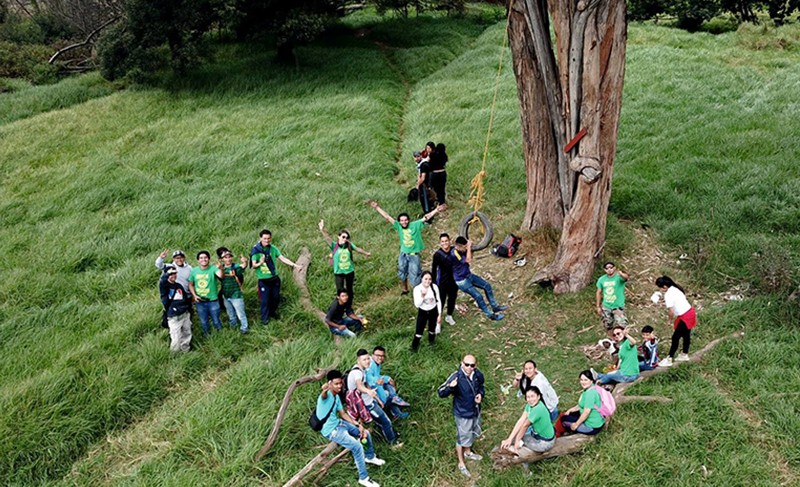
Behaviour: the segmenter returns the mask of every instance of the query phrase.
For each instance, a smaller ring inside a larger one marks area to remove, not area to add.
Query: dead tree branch
[[[120,19],[119,15],[108,20],[91,32],[83,42],[78,43],[67,46],[59,50],[51,56],[48,62],[49,64],[53,64],[58,57],[65,53],[75,49],[89,45],[97,34],[105,28]]]
[[[340,446],[335,443],[331,442],[316,456],[286,483],[285,483],[283,487],[293,487],[300,484],[305,476],[309,474],[316,466],[320,464],[332,453]]]

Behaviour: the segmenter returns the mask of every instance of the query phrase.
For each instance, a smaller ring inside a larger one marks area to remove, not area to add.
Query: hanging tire
[[[475,214],[480,221],[474,224],[480,224],[483,228],[483,238],[478,242],[473,242],[472,249],[475,251],[487,248],[493,239],[493,227],[487,216],[481,212],[471,212],[464,217],[461,221],[458,228],[458,234],[463,237],[469,239],[470,222]]]

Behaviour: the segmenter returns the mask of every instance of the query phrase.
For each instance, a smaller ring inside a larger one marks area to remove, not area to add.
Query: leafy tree
[[[782,25],[785,21],[785,19],[794,13],[800,11],[800,0],[765,0],[764,2],[771,18],[776,25]]]

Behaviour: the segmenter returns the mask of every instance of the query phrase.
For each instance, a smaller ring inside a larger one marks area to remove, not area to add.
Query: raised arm
[[[376,201],[370,201],[369,204],[372,207],[391,224],[394,225],[394,224],[396,220],[380,207]]]
[[[441,385],[439,387],[437,391],[440,397],[444,398],[452,394],[457,394],[457,372],[455,372]]]
[[[619,270],[618,269],[617,273],[621,278],[624,282],[627,282],[630,276],[629,275],[629,274],[623,272]]]
[[[422,217],[422,221],[425,222],[429,221],[432,218],[440,211],[441,207],[442,206],[437,206],[436,208],[428,213]]]
[[[472,241],[468,239],[466,247],[467,250],[465,262],[467,263],[471,263],[472,259]]]
[[[329,246],[332,244],[332,240],[330,236],[327,232],[324,227],[324,220],[320,219],[318,226],[326,242]]]
[[[164,260],[166,257],[168,253],[168,249],[165,249],[159,256],[155,261],[155,265],[158,269],[163,270],[165,265],[164,264]]]

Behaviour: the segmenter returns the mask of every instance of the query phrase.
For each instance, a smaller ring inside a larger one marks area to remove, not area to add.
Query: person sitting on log
[[[642,355],[638,356],[639,364],[639,368],[640,372],[655,369],[658,365],[658,354],[657,349],[658,345],[658,341],[654,334],[654,330],[652,326],[647,325],[642,328],[642,336],[643,342],[640,348]]]
[[[366,487],[379,487],[378,483],[371,480],[367,472],[366,463],[373,464],[379,466],[386,464],[384,460],[378,458],[375,453],[370,432],[348,414],[342,405],[339,395],[343,386],[342,373],[338,370],[330,370],[327,375],[327,381],[322,387],[322,392],[318,398],[315,413],[317,418],[324,421],[321,433],[327,439],[351,451],[353,455],[359,475],[359,484]],[[341,420],[337,415],[341,415]]]
[[[540,392],[542,401],[548,410],[550,417],[551,423],[555,422],[559,415],[558,405],[559,399],[557,395],[549,381],[542,372],[537,369],[536,363],[532,360],[529,360],[524,363],[523,372],[516,374],[513,384],[515,386],[519,386],[520,390],[517,397],[524,397],[527,391],[530,387],[535,386]]]
[[[628,329],[618,325],[613,328],[612,332],[618,343],[619,348],[617,369],[611,372],[597,374],[597,383],[602,384],[626,382],[634,382],[639,376],[639,363],[636,342],[628,333]],[[595,374],[593,368],[591,373]]]
[[[561,419],[561,423],[564,429],[588,435],[595,435],[600,432],[605,423],[604,419],[598,410],[602,405],[600,395],[592,386],[594,385],[593,376],[591,370],[584,370],[579,375],[580,384],[583,390],[577,405],[567,410]]]
[[[394,429],[390,420],[383,409],[384,403],[379,399],[377,391],[369,386],[366,376],[366,369],[370,366],[371,358],[366,349],[359,349],[356,354],[357,358],[356,364],[350,371],[347,378],[347,387],[348,391],[358,391],[361,395],[362,402],[371,416],[380,427],[385,439],[394,449],[398,449],[402,447],[404,443],[398,441],[398,434]]]
[[[508,438],[501,443],[501,447],[515,453],[523,446],[537,453],[546,452],[554,447],[556,438],[555,431],[550,417],[550,413],[542,399],[542,394],[538,387],[530,386],[526,389],[525,396],[527,404]]]
[[[386,354],[385,348],[381,346],[376,346],[373,351],[371,364],[366,371],[366,376],[369,386],[376,390],[378,394],[378,399],[389,409],[395,420],[406,419],[409,414],[400,410],[399,406],[407,407],[411,406],[397,394],[395,382],[390,376],[381,374],[381,366],[385,360]]]

